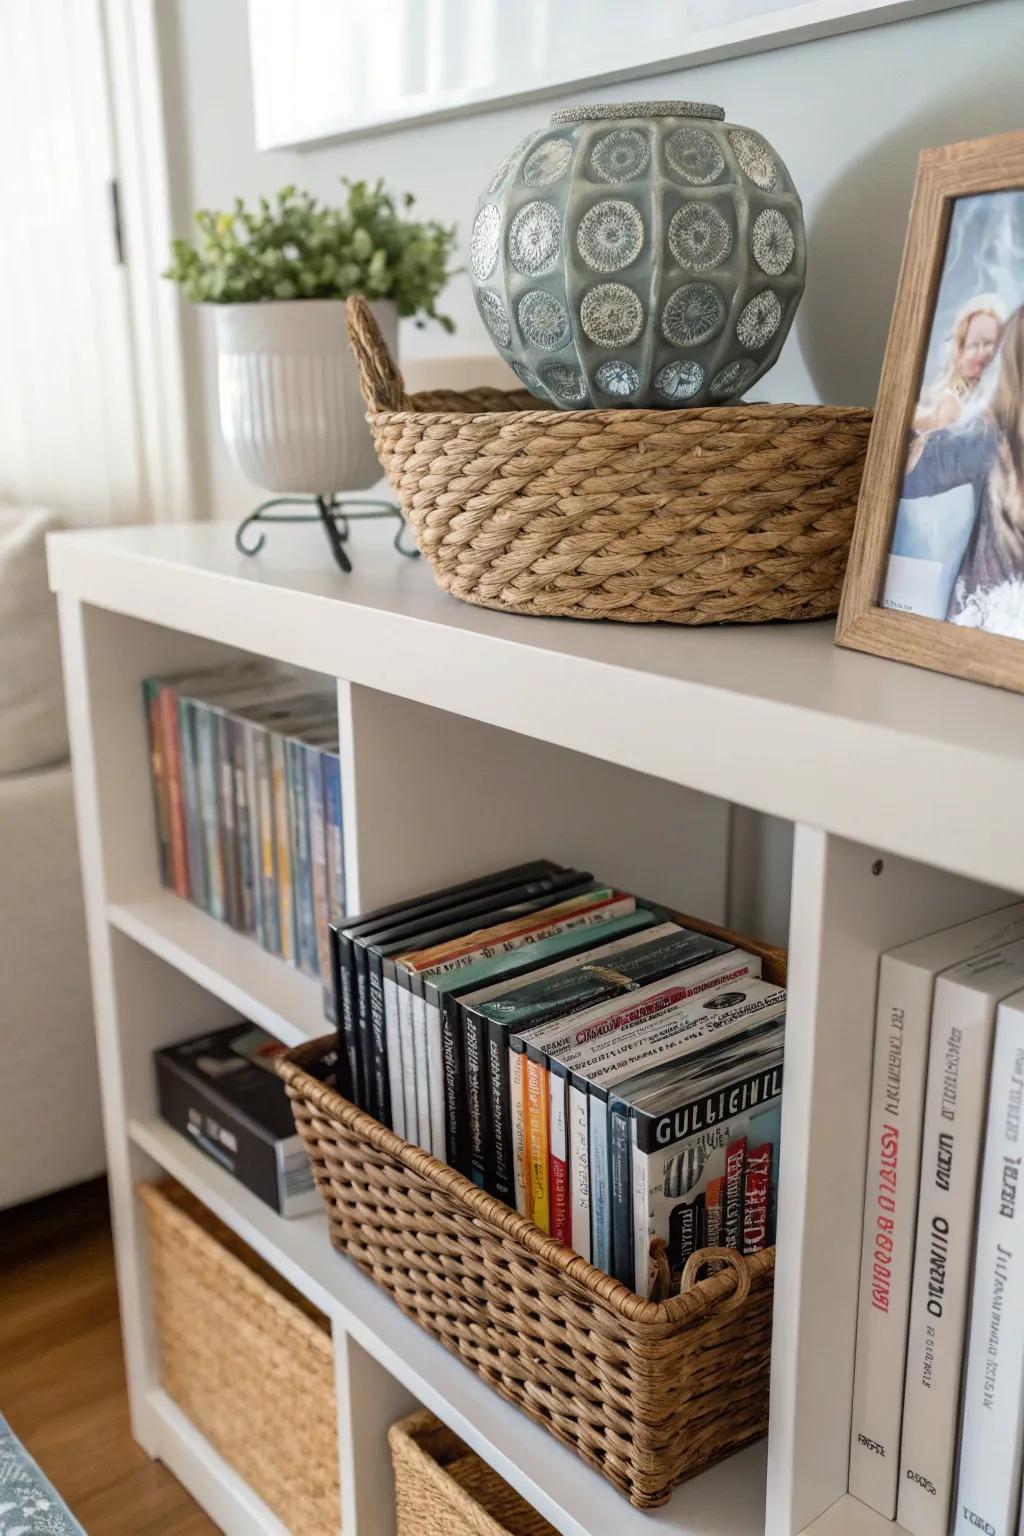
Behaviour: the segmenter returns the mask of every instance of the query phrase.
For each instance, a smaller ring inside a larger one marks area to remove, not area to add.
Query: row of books
[[[898,948],[880,964],[861,1269],[849,1482],[850,1492],[915,1536],[1017,1535],[1020,1522],[1024,1391],[1024,1218],[1018,1194],[1024,1150],[1024,902]]]
[[[695,1249],[711,1243],[753,1253],[774,1241],[786,992],[761,978],[761,957],[675,923],[665,909],[551,861],[539,859],[334,924],[331,939],[338,1034],[337,1084],[343,1093],[397,1133],[455,1168],[640,1294],[659,1294]]]
[[[252,659],[192,674],[147,679],[143,684],[162,881],[165,885],[312,976],[329,977],[328,925],[344,912],[341,786],[335,694],[322,685],[268,663]]]

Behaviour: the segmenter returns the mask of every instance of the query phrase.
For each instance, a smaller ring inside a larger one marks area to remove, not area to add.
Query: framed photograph
[[[927,151],[922,155],[868,452],[837,633],[837,644],[1024,692],[1024,131]]]

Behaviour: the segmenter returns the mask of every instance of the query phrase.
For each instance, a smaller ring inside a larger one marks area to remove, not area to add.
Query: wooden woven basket
[[[485,1463],[466,1448],[456,1435],[426,1410],[420,1410],[390,1428],[389,1439],[395,1479],[396,1509],[396,1536],[555,1536],[554,1528]]]
[[[820,618],[838,609],[872,415],[868,409],[829,406],[745,405],[686,410],[625,409],[558,411],[544,407],[526,391],[440,391],[409,395],[366,302],[356,296],[348,300],[348,325],[376,450],[402,508],[442,588],[477,605],[532,615],[696,624]]]
[[[680,1294],[659,1302],[642,1299],[431,1155],[406,1142],[316,1077],[316,1063],[336,1042],[332,1035],[290,1051],[278,1065],[327,1210],[333,1244],[394,1297],[400,1308],[480,1374],[492,1387],[593,1465],[641,1509],[663,1504],[673,1487],[766,1432],[774,1248],[745,1259],[726,1249],[705,1249],[688,1262]],[[761,953],[764,976],[783,984],[786,956],[776,949],[680,915],[679,920]],[[716,1259],[720,1271],[698,1281],[700,1270]]]
[[[183,1188],[169,1181],[137,1188],[146,1216],[162,1383],[169,1396],[295,1536],[337,1536],[340,1524],[336,1404],[330,1323]]]

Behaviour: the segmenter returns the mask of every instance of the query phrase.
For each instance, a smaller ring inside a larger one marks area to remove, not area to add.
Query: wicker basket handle
[[[750,1290],[750,1277],[748,1267],[743,1257],[736,1250],[724,1247],[708,1246],[694,1252],[686,1262],[681,1278],[680,1291],[684,1292],[697,1283],[701,1269],[713,1262],[726,1262],[733,1270],[736,1277],[736,1287],[734,1293],[722,1301],[718,1310],[725,1312],[735,1310],[744,1304]]]
[[[391,356],[368,302],[361,295],[351,295],[347,301],[347,325],[349,340],[359,368],[361,390],[368,413],[372,414],[384,411],[398,411],[409,408],[403,378]]]

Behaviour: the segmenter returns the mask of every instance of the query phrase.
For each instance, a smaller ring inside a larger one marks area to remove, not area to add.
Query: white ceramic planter
[[[255,485],[274,492],[318,495],[367,489],[383,475],[366,424],[356,365],[347,341],[345,300],[266,301],[261,303],[215,306],[221,427],[227,446],[242,473]],[[398,317],[394,304],[387,300],[371,306],[393,356],[397,354]]]

